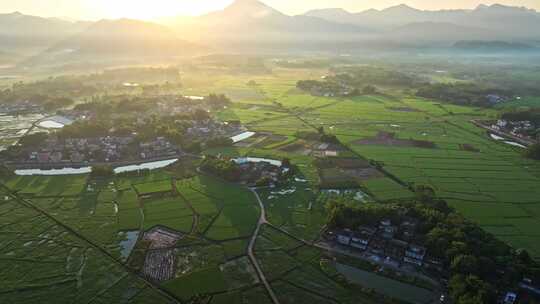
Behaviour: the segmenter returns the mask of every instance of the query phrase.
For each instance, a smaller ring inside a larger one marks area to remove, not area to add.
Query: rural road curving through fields
[[[256,271],[260,279],[268,293],[271,299],[274,304],[279,304],[279,301],[272,288],[268,282],[260,266],[254,253],[254,247],[262,225],[268,224],[266,217],[266,213],[264,205],[259,196],[255,188],[249,188],[256,198],[258,203],[260,207],[261,212],[259,220],[256,228],[253,234],[248,247],[248,256]]]

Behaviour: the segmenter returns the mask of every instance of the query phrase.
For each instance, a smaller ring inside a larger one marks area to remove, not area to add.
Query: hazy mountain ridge
[[[36,16],[26,15],[18,12],[7,14],[0,14],[0,34],[3,35],[15,36],[19,35],[48,36],[58,36],[75,33],[86,28],[90,23],[81,21],[71,22],[59,19],[60,18],[45,18]]]
[[[490,31],[490,36],[508,39],[527,39],[538,38],[540,35],[537,29],[540,28],[540,13],[528,8],[507,6],[496,4],[490,6],[481,5],[472,10],[445,10],[433,11],[419,10],[402,4],[382,10],[369,10],[357,13],[351,13],[342,9],[324,9],[308,11],[305,15],[324,19],[335,22],[339,21],[362,26],[368,26],[372,28],[391,32],[407,25],[428,22],[432,24],[439,23],[438,30],[449,31],[453,27],[458,26],[472,28],[479,30]],[[474,39],[474,37],[467,37],[468,33],[464,32],[462,38]],[[432,35],[437,35],[436,31],[432,30]],[[443,24],[449,25],[445,30]]]
[[[199,17],[189,17],[167,18],[162,21],[186,37],[196,41],[201,40],[224,47],[247,47],[256,49],[280,45],[289,47],[294,46],[299,47],[331,40],[350,40],[373,32],[367,28],[354,25],[334,22],[311,16],[290,16],[282,13],[259,1],[253,0],[239,0],[222,10],[213,12]]]
[[[94,23],[84,31],[61,41],[40,54],[23,63],[24,65],[52,63],[56,61],[68,62],[81,60],[98,61],[102,60],[138,58],[144,59],[155,58],[169,58],[194,54],[200,47],[179,38],[175,32],[165,26],[143,21],[128,19],[120,19],[118,20],[102,20]]]
[[[451,10],[429,11],[419,10],[402,4],[382,10],[371,9],[358,13],[352,13],[340,8],[308,11],[305,15],[289,16],[257,0],[238,0],[226,8],[197,17],[164,18],[155,23],[128,19],[83,22],[69,21],[58,18],[45,18],[25,15],[20,13],[0,14],[0,39],[3,47],[2,51],[24,57],[33,56],[24,65],[50,63],[61,61],[75,62],[92,59],[115,60],[122,57],[163,58],[189,55],[194,53],[231,52],[334,52],[345,53],[361,50],[398,50],[416,48],[450,48],[456,50],[464,49],[454,46],[459,41],[503,41],[536,45],[540,38],[540,13],[530,9],[498,5],[481,5],[472,10]],[[29,48],[24,52],[20,52],[19,48]]]
[[[420,45],[439,45],[452,44],[456,41],[469,40],[482,40],[486,39],[490,40],[495,39],[499,36],[489,30],[481,28],[467,26],[444,22],[437,22],[426,21],[411,23],[396,28],[386,33],[386,37],[396,41],[408,41]]]
[[[58,41],[80,32],[87,28],[91,24],[87,22],[70,22],[54,18],[44,18],[36,16],[25,15],[19,12],[7,14],[0,14],[0,40],[4,49],[20,51],[42,49],[46,48]]]
[[[512,43],[504,41],[486,41],[484,40],[480,41],[476,41],[459,41],[454,44],[454,48],[466,50],[482,50],[486,51],[509,50],[532,50],[536,48],[532,45],[521,43]]]

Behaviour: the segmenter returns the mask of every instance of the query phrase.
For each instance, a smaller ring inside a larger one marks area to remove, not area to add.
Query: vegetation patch
[[[197,295],[226,291],[228,289],[227,282],[223,274],[219,268],[215,267],[210,267],[187,275],[182,277],[177,278],[167,282],[164,285],[168,290],[186,300],[190,300]]]
[[[460,149],[464,151],[473,152],[477,153],[481,151],[473,146],[474,145],[468,144],[460,144]]]
[[[409,139],[409,140],[395,138],[395,133],[384,132],[380,131],[375,138],[364,139],[354,142],[354,144],[363,145],[381,145],[385,146],[408,147],[412,147],[432,149],[436,148],[435,143],[430,141],[418,140]]]
[[[172,187],[172,182],[169,178],[168,180],[157,181],[153,182],[143,183],[134,184],[133,186],[134,188],[140,196],[145,196],[154,194],[170,192],[173,190]]]
[[[419,112],[419,110],[414,108],[408,107],[389,107],[388,109],[392,111],[401,112]]]

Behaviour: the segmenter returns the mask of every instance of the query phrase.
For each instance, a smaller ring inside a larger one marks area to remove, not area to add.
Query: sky
[[[67,17],[75,19],[93,20],[107,18],[131,18],[151,20],[160,17],[182,15],[198,15],[223,8],[233,2],[233,0],[22,0],[10,1],[0,0],[0,12],[9,13],[17,11],[27,14],[48,17]],[[380,9],[403,3],[416,8],[429,10],[444,9],[473,8],[481,4],[490,4],[497,3],[516,6],[524,6],[540,10],[540,0],[500,0],[496,1],[486,0],[261,0],[265,3],[287,14],[300,14],[312,9],[336,7],[344,8],[352,12],[357,12],[371,8]]]

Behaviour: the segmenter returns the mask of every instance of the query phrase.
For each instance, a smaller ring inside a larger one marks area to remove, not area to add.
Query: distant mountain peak
[[[325,16],[333,16],[333,18],[338,18],[336,19],[351,17],[352,13],[342,8],[327,8],[325,9],[317,9],[311,10],[305,13],[304,15],[308,16],[317,17],[321,17],[324,19]]]
[[[372,8],[369,9],[362,12],[365,13],[376,13],[380,12],[379,10]]]
[[[346,10],[342,8],[328,8],[324,9],[317,9],[311,10],[311,12],[320,11],[324,11],[338,13],[351,13]]]
[[[260,1],[256,0],[236,0],[228,7],[225,9],[269,9],[273,10],[273,9],[264,3]]]
[[[234,5],[261,5],[265,6],[267,5],[258,0],[236,0],[231,4]]]
[[[15,12],[4,14],[0,14],[0,16],[3,16],[8,18],[15,19],[19,18],[28,17],[22,13],[18,11],[15,11]]]
[[[207,15],[208,16],[215,16],[216,13],[221,14],[225,14],[228,18],[253,19],[262,19],[267,17],[276,16],[283,16],[285,15],[276,10],[262,2],[257,0],[237,0],[220,12],[214,12]]]
[[[499,4],[485,5],[487,4],[479,4],[476,9],[515,9],[519,7],[514,6],[510,6]]]
[[[407,5],[408,4],[400,4],[395,6],[393,6],[385,9],[382,11],[401,11],[399,12],[405,11],[409,12],[410,11],[419,11],[419,10]]]
[[[532,13],[536,13],[537,11],[533,9],[530,9],[525,7],[511,6],[500,4],[495,4],[489,5],[481,4],[476,7],[475,11],[484,11],[505,12],[517,12]]]

